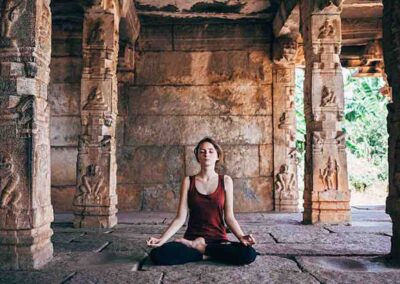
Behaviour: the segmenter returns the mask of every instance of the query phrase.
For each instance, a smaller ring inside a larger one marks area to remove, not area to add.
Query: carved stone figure
[[[276,187],[276,191],[279,192],[283,191],[284,192],[291,192],[295,190],[295,179],[294,174],[289,172],[289,166],[285,164],[280,167],[280,171],[277,175]]]
[[[322,147],[323,141],[321,137],[321,133],[317,132],[313,132],[313,142],[314,148],[318,148],[318,149]]]
[[[318,37],[319,39],[323,39],[334,36],[336,32],[334,24],[334,20],[328,19],[324,21],[324,23],[319,29],[319,33]]]
[[[94,88],[88,97],[88,100],[86,104],[83,108],[85,110],[107,110],[107,105],[105,102],[102,91],[98,88]]]
[[[1,9],[0,16],[1,14],[0,37],[3,38],[11,38],[11,29],[13,24],[17,18],[18,18],[22,11],[22,8],[24,0],[3,0],[2,4],[0,8]]]
[[[79,187],[80,195],[79,193],[78,198],[82,198],[84,199],[94,197],[97,201],[101,199],[100,198],[99,192],[100,193],[103,186],[104,178],[100,167],[92,164],[87,167],[87,171],[85,175],[82,176],[82,183]]]
[[[100,21],[96,21],[92,29],[90,30],[87,41],[87,44],[100,44],[104,43],[105,32],[101,25],[104,24]]]
[[[288,117],[286,113],[287,112],[283,112],[280,118],[279,119],[279,123],[278,127],[281,128],[282,128],[286,125],[288,120]]]
[[[296,39],[293,38],[288,36],[284,36],[279,38],[279,54],[276,54],[276,59],[277,57],[276,63],[294,63],[295,57],[296,59],[297,49],[298,45]]]
[[[324,189],[330,190],[332,189],[336,189],[337,191],[338,182],[338,178],[339,166],[336,160],[334,161],[333,162],[331,155],[328,159],[325,169],[320,169],[320,177],[323,183]]]
[[[15,189],[20,179],[19,175],[15,171],[12,158],[9,154],[0,154],[0,208],[15,207],[17,203],[21,197],[21,193]]]
[[[327,106],[327,105],[331,104],[335,104],[336,102],[336,96],[333,91],[329,88],[325,86],[324,86],[322,90],[321,107]]]

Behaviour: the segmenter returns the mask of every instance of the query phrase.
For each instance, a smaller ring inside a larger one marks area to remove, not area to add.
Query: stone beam
[[[300,5],[301,13],[301,22],[304,45],[305,61],[304,106],[306,121],[306,148],[305,171],[304,206],[303,223],[345,223],[350,221],[350,193],[348,187],[347,165],[345,147],[345,135],[341,129],[341,124],[344,114],[344,96],[342,72],[339,56],[341,45],[341,1],[303,0]]]
[[[297,43],[296,38],[292,38],[288,36],[282,36],[275,41],[274,50],[273,81],[273,113],[274,145],[274,207],[275,211],[288,212],[298,212],[298,187],[297,176],[296,153],[296,127],[295,104],[295,62],[297,50]]]
[[[118,57],[120,13],[119,1],[96,1],[94,5],[86,8],[84,21],[82,42],[83,46],[83,67],[81,85],[81,121],[82,127],[78,149],[77,178],[77,188],[74,200],[74,227],[93,227],[106,228],[113,227],[117,222],[116,211],[117,198],[116,191],[116,174],[117,170],[116,159],[115,138],[118,96],[117,91],[117,77],[116,73]]]
[[[400,260],[400,95],[400,68],[399,70],[400,62],[400,2],[395,0],[384,0],[383,35],[383,45],[385,66],[388,82],[392,90],[393,98],[393,102],[388,105],[389,112],[387,122],[388,120],[389,145],[388,149],[389,169],[389,194],[386,201],[386,211],[391,217],[393,224],[393,233],[391,241],[391,256]]]
[[[5,0],[1,2],[0,33],[0,269],[32,269],[40,268],[53,257],[53,247],[51,242],[52,230],[49,225],[53,220],[53,211],[50,198],[50,150],[49,127],[49,109],[47,99],[47,87],[49,80],[49,66],[51,55],[51,13],[48,0],[29,0],[17,1]]]

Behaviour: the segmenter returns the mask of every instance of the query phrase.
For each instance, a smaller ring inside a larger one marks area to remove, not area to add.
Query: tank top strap
[[[219,175],[220,181],[219,181],[222,187],[222,189],[226,190],[225,189],[224,179],[224,175]]]

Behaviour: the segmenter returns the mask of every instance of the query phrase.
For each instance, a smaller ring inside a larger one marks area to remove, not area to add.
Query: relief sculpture
[[[325,169],[320,169],[320,177],[322,181],[324,189],[329,190],[338,190],[338,180],[339,166],[336,160],[333,161],[331,155],[328,159]]]
[[[289,168],[288,165],[284,164],[285,165],[282,165],[278,174],[277,173],[276,190],[278,192],[293,192],[295,189],[295,178],[294,174],[289,172]]]
[[[324,86],[322,91],[321,106],[322,107],[330,105],[336,104],[336,96],[333,91],[329,88],[325,86]]]
[[[12,27],[16,20],[17,20],[23,9],[24,0],[4,0],[1,5],[0,8],[0,16],[1,21],[0,26],[0,38],[1,38],[3,42],[2,42],[4,45],[4,42],[7,38],[10,43],[11,41],[11,33]],[[15,45],[15,41],[11,44]]]
[[[12,157],[8,154],[0,154],[0,208],[15,207],[21,197],[21,194],[16,188],[19,182],[20,177],[15,171]]]
[[[82,183],[79,187],[79,194],[76,198],[83,200],[90,199],[94,199],[98,202],[100,200],[102,191],[104,186],[103,187],[104,178],[100,166],[94,165],[93,164],[88,166],[86,170],[86,174],[82,176]]]
[[[334,36],[335,36],[336,32],[334,24],[334,20],[327,19],[324,23],[319,29],[319,33],[318,38],[321,39],[330,38]]]

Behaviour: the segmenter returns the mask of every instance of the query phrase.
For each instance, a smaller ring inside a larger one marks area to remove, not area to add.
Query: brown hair
[[[223,151],[220,145],[213,139],[209,137],[204,137],[204,138],[200,140],[194,150],[194,153],[197,161],[199,162],[198,156],[200,148],[200,147],[203,143],[208,142],[213,145],[217,152],[217,153],[219,160],[216,161],[216,163],[222,161],[224,156]]]

